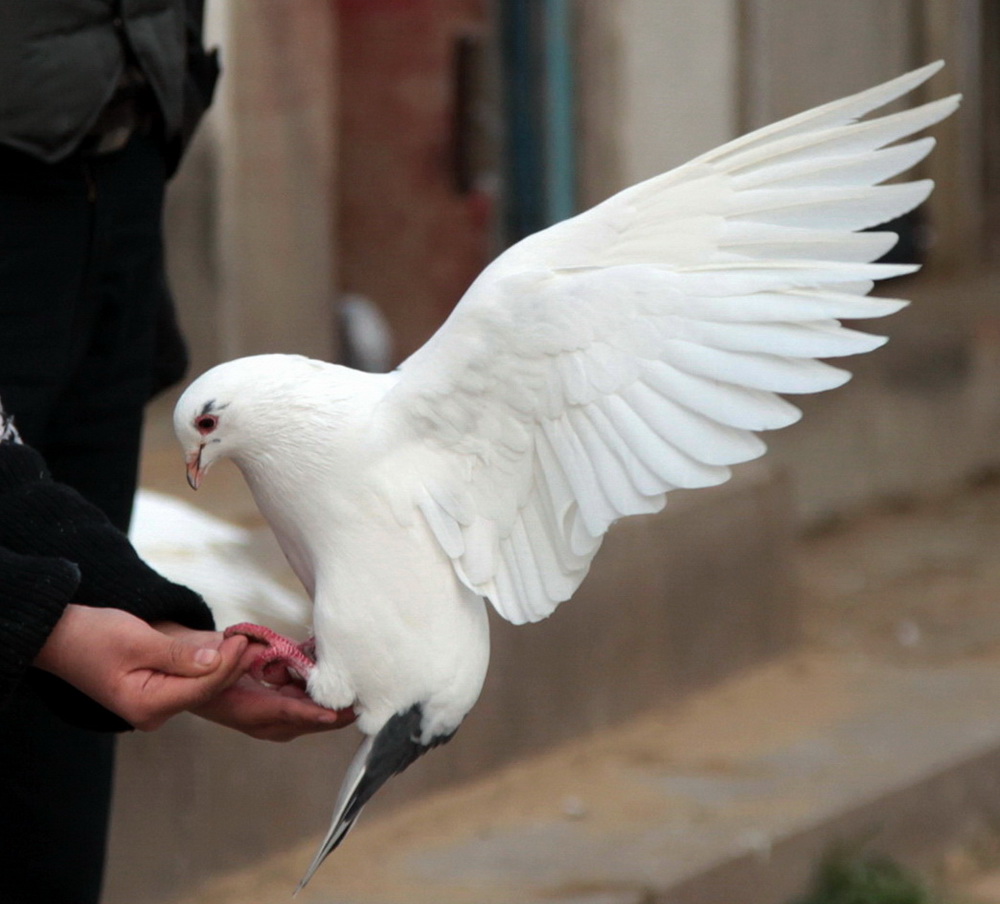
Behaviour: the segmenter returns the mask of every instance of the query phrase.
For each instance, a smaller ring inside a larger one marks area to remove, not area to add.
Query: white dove
[[[928,197],[931,181],[878,185],[919,162],[934,146],[931,137],[886,147],[948,116],[958,106],[957,96],[863,122],[858,119],[920,85],[941,67],[938,62],[859,94],[814,109],[744,136],[515,244],[484,270],[437,333],[392,374],[370,374],[297,356],[263,355],[220,364],[196,380],[178,402],[174,420],[194,487],[217,458],[235,461],[314,604],[315,664],[300,654],[296,663],[314,700],[333,709],[353,707],[365,739],[346,776],[330,829],[299,888],[343,838],[377,788],[423,753],[451,737],[479,696],[490,656],[485,600],[514,624],[544,619],[581,584],[609,526],[622,516],[659,511],[670,490],[720,484],[730,476],[729,466],[761,456],[766,447],[755,432],[790,425],[801,412],[775,393],[809,393],[842,385],[850,374],[815,359],[871,351],[885,340],[842,327],[838,320],[885,316],[905,306],[903,301],[865,297],[875,280],[913,272],[914,266],[873,263],[897,241],[891,232],[857,232],[898,217]]]

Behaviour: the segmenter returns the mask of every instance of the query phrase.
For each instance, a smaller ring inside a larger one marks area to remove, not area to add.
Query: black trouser
[[[73,486],[102,508],[121,529],[127,528],[135,488],[143,408],[152,390],[157,319],[169,302],[163,273],[161,223],[165,175],[162,148],[153,138],[138,137],[118,153],[90,159],[77,155],[62,163],[46,166],[10,149],[0,149],[0,398],[26,441],[43,453],[55,478]],[[99,899],[110,804],[114,736],[76,728],[60,720],[45,707],[28,682],[0,717],[0,896],[7,904],[91,904]]]

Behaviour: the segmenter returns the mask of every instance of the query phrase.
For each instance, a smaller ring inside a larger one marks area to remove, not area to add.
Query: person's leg
[[[10,149],[0,148],[0,398],[13,417],[24,441],[40,449],[46,445],[49,421],[57,399],[71,379],[75,345],[82,330],[81,293],[86,281],[93,240],[94,211],[83,165],[78,159],[51,167]]]
[[[44,448],[52,409],[70,375],[74,338],[79,332],[79,301],[93,238],[93,210],[81,165],[69,163],[50,168],[14,152],[0,151],[0,397],[27,442]],[[43,901],[65,904],[95,904],[99,899],[109,812],[114,738],[70,726],[51,713],[27,684],[19,688],[9,706],[0,712],[0,831],[6,841],[0,847],[0,873],[4,878],[4,899],[16,904]]]
[[[134,491],[143,406],[148,396],[156,310],[164,291],[160,243],[162,164],[152,143],[143,141],[116,155],[85,164],[78,160],[49,169],[8,152],[0,152],[0,396],[25,438],[44,454],[55,477],[71,485],[100,506],[119,527],[126,529]],[[95,904],[99,900],[109,818],[114,736],[72,727],[49,712],[29,681],[0,715],[0,832],[7,841],[0,847],[3,900],[10,903]]]
[[[114,758],[114,735],[81,730],[56,717],[26,685],[16,693],[12,702],[0,715],[0,826],[5,841],[0,847],[0,867],[3,871],[3,891],[0,897],[7,904],[98,904],[104,866]]]
[[[96,197],[94,241],[85,291],[87,298],[82,329],[75,344],[72,377],[52,406],[42,450],[54,477],[73,486],[104,510],[120,529],[127,529],[136,485],[144,409],[152,390],[158,318],[169,302],[164,272],[162,241],[162,208],[165,173],[162,151],[154,139],[138,138],[123,152],[93,161],[92,174]]]

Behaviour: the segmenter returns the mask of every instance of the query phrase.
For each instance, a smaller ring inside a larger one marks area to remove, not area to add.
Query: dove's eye
[[[202,415],[196,419],[195,424],[196,428],[200,434],[205,435],[212,432],[218,426],[218,417],[215,415]]]

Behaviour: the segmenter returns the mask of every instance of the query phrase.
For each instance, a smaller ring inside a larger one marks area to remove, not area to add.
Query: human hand
[[[301,686],[293,683],[285,676],[285,683],[281,683],[281,675],[276,675],[276,682],[281,686],[264,686],[247,674],[207,702],[190,710],[196,715],[259,739],[286,742],[302,735],[345,727],[355,721],[356,716],[351,709],[339,712],[325,708],[312,701]],[[196,631],[174,624],[163,624],[158,626],[162,631],[177,637],[188,637],[193,643],[216,636],[212,633]],[[244,673],[259,654],[252,643],[243,654],[242,669]]]
[[[356,717],[351,710],[340,712],[324,708],[312,701],[300,686],[289,683],[279,687],[266,687],[249,676],[244,676],[207,703],[192,709],[195,714],[258,739],[285,742],[302,735],[345,727],[355,721]]]
[[[180,711],[203,705],[242,676],[246,667],[243,660],[247,645],[245,637],[225,638],[213,632],[189,632],[197,637],[164,633],[126,612],[110,608],[96,608],[69,604],[33,664],[58,676],[141,730],[154,730]]]

